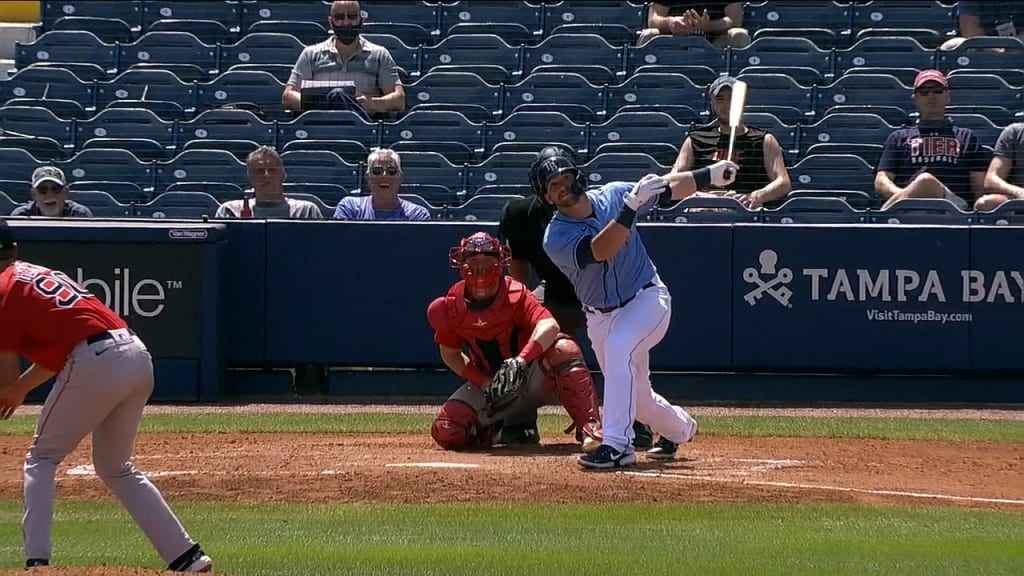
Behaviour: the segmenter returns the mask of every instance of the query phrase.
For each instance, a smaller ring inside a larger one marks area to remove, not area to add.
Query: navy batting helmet
[[[582,195],[586,187],[586,181],[583,173],[576,164],[570,152],[556,146],[550,146],[543,148],[531,166],[529,173],[529,180],[534,193],[543,199],[546,197],[546,187],[551,178],[566,171],[574,171],[576,175],[571,191],[578,196]]]

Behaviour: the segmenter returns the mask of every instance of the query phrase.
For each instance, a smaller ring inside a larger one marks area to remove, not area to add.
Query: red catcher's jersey
[[[464,280],[453,285],[446,296],[436,299],[428,306],[428,319],[435,332],[435,342],[446,347],[465,351],[476,366],[489,375],[493,375],[504,360],[516,356],[529,340],[538,322],[552,316],[525,286],[509,276],[505,276],[489,307],[478,309],[474,308],[466,301]]]
[[[88,337],[105,331],[126,328],[126,323],[102,302],[61,272],[21,261],[17,261],[0,273],[0,350],[12,352],[53,372],[60,372],[73,348]]]

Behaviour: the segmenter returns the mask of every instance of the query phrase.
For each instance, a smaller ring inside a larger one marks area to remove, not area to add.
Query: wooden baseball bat
[[[742,123],[746,100],[748,87],[746,83],[742,81],[738,81],[732,86],[731,93],[731,101],[729,119],[730,136],[726,160],[732,160],[733,156],[734,146],[738,128]]]

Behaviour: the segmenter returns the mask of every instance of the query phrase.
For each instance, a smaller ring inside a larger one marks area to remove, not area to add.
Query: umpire
[[[546,228],[555,211],[554,207],[544,200],[544,184],[539,181],[536,168],[543,159],[556,156],[574,156],[571,152],[557,146],[549,146],[541,150],[529,173],[529,181],[534,194],[530,197],[512,201],[504,208],[499,225],[501,240],[509,246],[511,257],[509,271],[511,276],[526,285],[530,286],[531,268],[535,270],[540,282],[533,292],[536,297],[553,315],[563,331],[577,338],[586,327],[586,319],[581,305],[569,280],[548,257],[543,248],[543,239]],[[639,422],[634,422],[635,448],[640,449],[650,448],[653,443],[653,434],[649,427]],[[521,430],[506,426],[502,433],[502,440],[506,443],[521,443],[524,438],[536,438],[536,430]]]

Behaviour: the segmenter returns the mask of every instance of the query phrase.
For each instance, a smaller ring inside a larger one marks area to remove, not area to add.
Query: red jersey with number
[[[0,350],[12,352],[53,372],[60,372],[73,348],[87,338],[105,331],[127,328],[125,321],[93,295],[85,290],[63,273],[22,261],[17,261],[0,273]]]
[[[505,275],[492,301],[480,303],[467,301],[465,295],[465,282],[460,281],[453,285],[446,296],[434,300],[428,307],[428,319],[435,332],[435,342],[446,347],[466,351],[475,366],[492,376],[504,360],[516,356],[529,340],[537,323],[545,318],[552,318],[551,314],[524,285]]]

